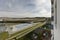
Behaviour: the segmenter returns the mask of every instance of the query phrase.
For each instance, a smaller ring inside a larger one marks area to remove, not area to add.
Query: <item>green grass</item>
[[[0,40],[4,40],[8,37],[8,33],[7,32],[3,32],[1,33],[0,34]]]

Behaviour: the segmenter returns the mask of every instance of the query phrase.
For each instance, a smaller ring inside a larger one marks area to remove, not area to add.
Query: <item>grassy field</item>
[[[1,33],[0,34],[0,40],[6,40],[4,39],[8,38],[8,32],[3,32]]]

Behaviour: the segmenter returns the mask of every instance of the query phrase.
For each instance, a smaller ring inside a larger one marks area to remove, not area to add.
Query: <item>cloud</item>
[[[50,0],[0,0],[0,16],[3,15],[1,16],[14,17],[25,17],[23,16],[27,17],[25,16],[29,17],[27,16],[32,17],[44,17],[42,16],[46,17],[46,14],[48,18],[49,17],[51,16],[51,4]]]

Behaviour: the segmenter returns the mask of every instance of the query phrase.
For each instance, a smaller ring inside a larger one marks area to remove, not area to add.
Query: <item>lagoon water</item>
[[[4,24],[0,23],[0,33],[6,30],[6,27],[4,27]]]
[[[9,26],[8,24],[7,28],[4,24],[3,26],[0,22],[1,26],[0,24],[0,32],[8,31],[9,34],[12,34],[21,30],[25,29],[29,27],[31,27],[37,23],[25,23],[19,24],[12,26],[13,25]]]

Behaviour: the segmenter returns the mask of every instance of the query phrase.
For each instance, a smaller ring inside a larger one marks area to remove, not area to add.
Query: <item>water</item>
[[[19,31],[27,28],[32,26],[36,24],[37,23],[21,23],[23,24],[19,24],[12,26],[7,26],[7,27],[3,25],[0,25],[0,32],[4,31],[8,31],[9,34],[12,34]]]
[[[6,29],[6,27],[4,27],[4,24],[0,23],[0,33],[5,31]]]

